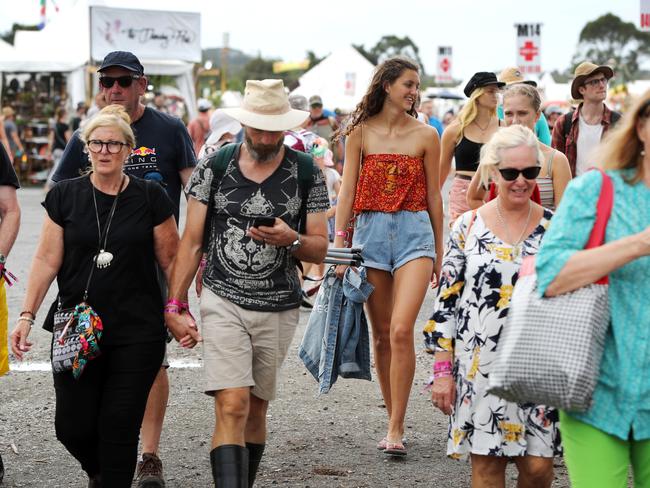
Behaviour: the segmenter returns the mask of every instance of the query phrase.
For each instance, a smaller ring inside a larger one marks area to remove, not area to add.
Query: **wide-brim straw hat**
[[[224,109],[226,113],[243,125],[265,131],[285,131],[299,126],[311,115],[307,111],[292,109],[289,102],[282,80],[266,79],[268,80],[247,80],[243,102],[240,107]]]
[[[515,67],[508,67],[503,70],[499,75],[498,79],[506,84],[506,86],[519,83],[527,84],[536,87],[537,83],[533,80],[526,80],[523,76],[519,68]]]
[[[585,79],[599,72],[603,73],[606,79],[610,79],[615,75],[611,67],[604,65],[599,65],[589,62],[583,62],[577,66],[574,72],[574,78],[571,85],[571,95],[574,100],[581,100],[583,97],[578,90],[584,83]]]

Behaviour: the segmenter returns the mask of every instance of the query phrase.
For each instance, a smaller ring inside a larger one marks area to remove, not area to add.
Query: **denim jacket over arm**
[[[327,393],[339,377],[371,380],[368,326],[363,308],[363,304],[375,288],[367,281],[365,268],[360,268],[357,273],[348,267],[343,281],[335,277],[333,268],[328,271],[320,289],[299,349],[299,355],[308,370],[319,383],[319,393]]]

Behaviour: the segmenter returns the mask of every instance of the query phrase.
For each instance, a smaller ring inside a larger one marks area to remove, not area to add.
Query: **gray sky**
[[[493,0],[392,0],[300,0],[296,2],[261,0],[109,0],[107,4],[121,7],[200,11],[202,15],[202,47],[218,47],[222,45],[223,33],[227,30],[230,35],[230,46],[248,53],[292,61],[303,59],[308,49],[322,57],[339,47],[353,43],[371,47],[384,35],[409,36],[419,48],[426,71],[433,75],[437,58],[437,45],[451,45],[454,50],[454,77],[464,79],[476,71],[500,69],[505,66],[515,64],[515,23],[542,22],[542,70],[566,69],[574,53],[580,31],[586,23],[609,11],[638,25],[639,0]],[[0,32],[8,31],[13,23],[39,23],[39,0],[0,0]],[[79,0],[46,0],[50,16],[61,15]],[[54,13],[54,2],[59,6],[60,13]]]

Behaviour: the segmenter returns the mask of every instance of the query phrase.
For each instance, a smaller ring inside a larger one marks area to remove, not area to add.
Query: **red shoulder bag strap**
[[[602,174],[602,183],[599,198],[597,202],[595,221],[588,241],[585,247],[587,249],[597,247],[603,244],[605,237],[607,224],[610,217],[613,206],[614,191],[612,179],[602,169],[594,168]],[[608,284],[608,276],[605,276],[595,283],[597,284]]]

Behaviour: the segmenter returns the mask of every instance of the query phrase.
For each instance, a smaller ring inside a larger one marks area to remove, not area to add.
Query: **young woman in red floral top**
[[[349,125],[336,135],[347,136],[345,164],[336,213],[335,247],[343,246],[349,221],[354,213],[356,220],[352,245],[364,247],[362,252],[370,283],[376,287],[368,301],[367,310],[372,327],[375,365],[389,418],[386,436],[377,446],[389,455],[406,455],[403,439],[405,414],[415,369],[413,328],[430,280],[436,285],[440,271],[439,260],[442,256],[443,220],[439,180],[439,138],[435,129],[419,122],[416,117],[420,81],[417,64],[403,58],[391,58],[378,66],[366,94],[351,116]],[[336,273],[342,277],[347,267],[339,266]]]

